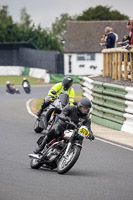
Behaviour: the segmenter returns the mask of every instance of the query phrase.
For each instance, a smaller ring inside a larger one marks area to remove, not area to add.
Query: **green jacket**
[[[64,89],[64,87],[62,83],[61,82],[54,85],[53,86],[49,91],[48,94],[48,96],[52,96],[56,98],[57,95],[61,93]],[[66,92],[67,92],[67,94],[69,97],[69,105],[73,105],[74,100],[75,96],[75,92],[73,88],[69,88]],[[56,93],[56,95],[54,95],[50,92],[55,91]]]

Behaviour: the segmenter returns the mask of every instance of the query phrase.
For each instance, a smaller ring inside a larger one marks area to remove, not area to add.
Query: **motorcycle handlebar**
[[[70,121],[67,121],[66,118],[64,118],[58,115],[59,119],[60,119],[65,122],[69,125],[73,125],[76,129],[77,127],[77,126],[74,122]]]

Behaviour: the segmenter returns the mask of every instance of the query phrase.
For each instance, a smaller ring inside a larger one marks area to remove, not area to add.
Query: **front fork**
[[[83,138],[79,136],[77,140],[75,137],[75,134],[73,134],[70,138],[69,142],[66,149],[64,154],[63,157],[65,157],[65,159],[68,154],[69,150],[74,143],[77,147],[78,146],[82,148]],[[79,139],[79,137],[80,137],[80,138]]]
[[[50,121],[52,121],[54,117],[55,111],[54,109],[51,114]]]

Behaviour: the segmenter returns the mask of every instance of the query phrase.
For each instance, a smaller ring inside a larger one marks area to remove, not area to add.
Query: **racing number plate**
[[[86,137],[89,136],[89,132],[85,127],[81,127],[78,132],[82,137]]]

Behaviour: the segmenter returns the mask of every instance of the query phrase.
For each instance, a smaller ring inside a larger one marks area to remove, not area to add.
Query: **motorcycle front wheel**
[[[79,157],[81,151],[81,147],[74,145],[73,145],[71,149],[69,151],[67,156],[66,157],[62,156],[58,163],[57,170],[57,171],[59,174],[63,174],[69,171],[73,166],[76,162]]]
[[[38,169],[44,164],[40,163],[39,163],[38,159],[32,158],[30,163],[30,167],[33,169]]]

